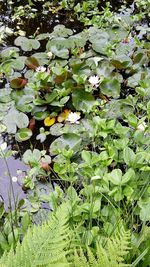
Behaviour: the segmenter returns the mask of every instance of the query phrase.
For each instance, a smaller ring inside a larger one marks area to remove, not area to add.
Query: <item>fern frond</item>
[[[1,258],[0,262],[1,266],[2,264],[6,267],[61,267],[65,267],[69,266],[66,257],[67,253],[67,249],[69,242],[69,233],[72,234],[68,226],[67,221],[65,209],[66,209],[66,205],[62,205],[58,210],[56,214],[51,217],[48,223],[45,223],[41,226],[35,226],[27,231],[28,232],[24,238],[22,244],[18,243],[15,255],[12,250],[7,254],[6,254]]]
[[[84,267],[82,266],[86,267],[90,267],[89,263],[88,263],[86,258],[82,249],[80,247],[80,250],[79,255],[76,249],[75,251],[74,262],[74,267]]]
[[[125,231],[123,227],[122,227],[120,232],[118,232],[114,238],[115,239],[109,239],[107,243],[108,256],[110,263],[110,267],[115,267],[113,266],[120,267],[125,267],[130,265],[125,264],[124,261],[125,256],[129,253],[130,248],[129,243],[130,245],[130,235],[129,231]]]
[[[93,267],[124,267],[131,266],[130,264],[126,264],[125,261],[125,257],[128,253],[130,249],[130,234],[129,232],[124,230],[125,229],[121,229],[121,232],[117,234],[114,238],[108,240],[105,248],[103,248],[101,244],[97,244],[97,249],[96,256],[94,256],[94,255],[90,248],[87,249],[87,260],[84,254],[82,249],[80,249],[80,254],[76,253],[75,252],[74,265],[76,267],[88,267],[86,266]]]
[[[89,262],[89,266],[93,266],[97,267],[98,262],[97,261],[93,253],[89,247],[87,249],[87,253]]]

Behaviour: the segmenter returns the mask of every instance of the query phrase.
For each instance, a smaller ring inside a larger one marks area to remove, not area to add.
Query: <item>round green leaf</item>
[[[18,131],[15,135],[16,140],[19,142],[25,141],[30,139],[32,135],[32,131],[30,129],[26,128],[21,128],[23,129],[19,129]]]

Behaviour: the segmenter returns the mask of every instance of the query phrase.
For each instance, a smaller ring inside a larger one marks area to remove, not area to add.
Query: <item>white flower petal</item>
[[[92,86],[96,86],[97,87],[98,86],[100,81],[98,76],[92,76],[89,78],[89,82]]]
[[[12,182],[17,182],[18,180],[19,179],[15,176],[12,177]]]
[[[46,70],[46,68],[42,66],[40,66],[36,68],[36,72],[45,72]]]
[[[74,123],[79,124],[78,120],[81,118],[80,115],[80,113],[78,112],[73,112],[69,113],[67,120],[68,121],[71,123]]]

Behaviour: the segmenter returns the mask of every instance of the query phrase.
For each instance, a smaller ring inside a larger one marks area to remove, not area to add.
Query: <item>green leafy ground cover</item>
[[[23,34],[13,37],[14,43],[7,47],[8,33],[3,26],[1,38],[3,47],[1,54],[0,76],[3,87],[0,91],[0,124],[1,140],[7,134],[18,144],[23,162],[30,167],[21,181],[21,186],[27,193],[26,199],[17,203],[12,189],[12,200],[15,204],[15,210],[11,205],[9,213],[1,205],[1,232],[0,237],[1,255],[12,247],[10,254],[10,262],[18,241],[28,240],[32,232],[26,233],[27,229],[35,222],[39,224],[46,220],[48,216],[42,209],[43,202],[49,204],[55,215],[61,204],[67,203],[67,207],[64,211],[69,237],[73,234],[73,245],[68,238],[67,233],[62,242],[67,242],[68,252],[64,245],[58,246],[57,241],[63,236],[58,236],[54,247],[50,247],[51,251],[60,248],[65,265],[60,264],[61,258],[53,254],[56,260],[47,262],[45,249],[43,245],[44,255],[41,262],[37,253],[34,266],[98,266],[133,266],[148,267],[150,263],[150,232],[149,228],[150,214],[150,128],[149,124],[150,112],[150,79],[149,75],[150,51],[150,40],[148,20],[150,7],[149,1],[137,1],[133,3],[119,4],[115,12],[110,3],[100,6],[99,1],[85,1],[78,3],[71,1],[52,2],[44,1],[36,1],[23,2],[32,9],[36,8],[37,4],[43,4],[43,15],[47,11],[57,13],[71,10],[78,21],[84,25],[84,29],[77,33],[72,29],[59,23],[51,32],[37,32],[33,35],[27,36]],[[33,244],[23,241],[22,246],[18,244],[12,265],[16,267],[16,262],[21,256],[25,258],[25,251]],[[20,22],[27,14],[18,14],[21,3],[17,0],[18,6],[11,3],[14,21]],[[7,162],[7,158],[15,152],[7,148],[7,144],[1,141],[0,156]],[[32,230],[39,234],[39,244],[44,242],[41,236],[43,230]],[[0,266],[9,266],[9,258],[7,263],[3,255]],[[31,266],[25,260],[18,262],[18,266]],[[45,187],[47,193],[40,191],[41,182]],[[9,177],[12,182],[17,182],[19,177]],[[119,246],[123,247],[121,252],[116,253]],[[38,17],[38,7],[33,14]],[[21,146],[25,146],[24,153],[21,152]],[[121,238],[126,241],[122,245]]]

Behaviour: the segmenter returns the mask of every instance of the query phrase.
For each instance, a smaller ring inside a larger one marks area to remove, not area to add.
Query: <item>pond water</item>
[[[15,200],[17,203],[20,199],[25,198],[25,193],[23,192],[21,184],[22,184],[23,175],[26,171],[27,170],[27,166],[23,164],[23,163],[20,159],[16,159],[13,157],[11,157],[7,159],[7,166],[4,159],[0,159],[0,197],[1,199],[4,203],[5,208],[8,209],[10,200],[10,196],[11,198],[11,202],[14,207],[14,200],[12,196],[12,189],[13,191],[15,196]],[[22,177],[20,174],[17,182],[13,182],[12,177],[14,177],[18,176],[17,172],[19,171],[17,170],[22,170]],[[9,176],[10,174],[11,176],[11,177]],[[9,167],[9,171],[8,169]]]

